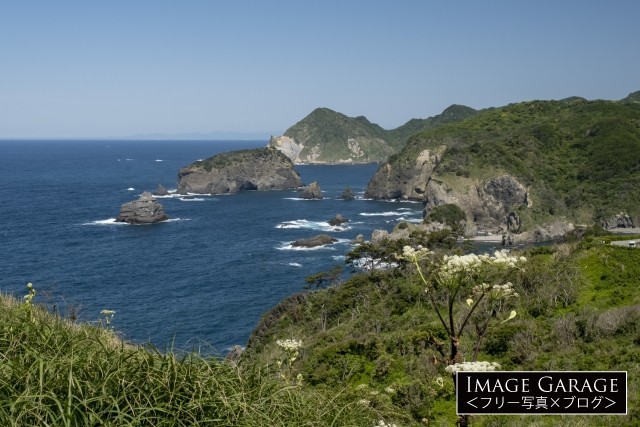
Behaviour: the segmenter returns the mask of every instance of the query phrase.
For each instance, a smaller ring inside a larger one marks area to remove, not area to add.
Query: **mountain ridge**
[[[286,130],[283,135],[271,137],[268,145],[278,149],[287,155],[295,163],[379,163],[385,161],[389,156],[399,151],[410,135],[442,124],[464,119],[477,113],[473,108],[454,104],[438,115],[424,119],[412,119],[395,129],[386,130],[377,124],[371,122],[364,116],[350,117],[325,107],[316,108],[307,116]]]

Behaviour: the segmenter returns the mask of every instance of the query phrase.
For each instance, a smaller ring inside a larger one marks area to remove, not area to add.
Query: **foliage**
[[[430,210],[425,220],[427,222],[433,221],[442,223],[450,227],[456,236],[462,235],[464,231],[464,226],[463,224],[466,220],[466,214],[458,205],[452,204],[443,204]]]
[[[636,291],[640,262],[640,250],[614,246],[601,242],[608,237],[592,237],[588,233],[575,242],[528,249],[513,255],[526,257],[526,263],[487,276],[488,271],[474,278],[490,285],[511,282],[510,287],[520,297],[507,300],[508,305],[496,306],[500,301],[464,291],[457,298],[453,317],[459,330],[473,304],[481,303],[476,309],[483,317],[470,316],[459,344],[459,353],[467,362],[472,360],[477,347],[477,359],[499,363],[502,370],[626,370],[629,378],[629,415],[613,417],[586,417],[572,416],[570,421],[560,416],[531,417],[493,416],[474,417],[474,425],[575,425],[596,426],[614,423],[621,426],[638,424],[640,416],[640,297]],[[456,422],[454,393],[442,359],[451,359],[450,331],[446,331],[433,306],[434,301],[448,326],[446,287],[436,290],[440,261],[430,267],[420,264],[431,293],[425,293],[425,285],[411,265],[399,259],[398,268],[353,275],[338,286],[311,292],[284,311],[274,310],[280,314],[270,318],[270,333],[252,337],[247,350],[247,359],[260,360],[274,350],[273,337],[296,336],[304,340],[305,346],[296,362],[296,368],[311,386],[338,390],[345,387],[367,399],[374,396],[390,403],[420,426],[425,418],[430,425],[452,425]],[[487,312],[492,326],[483,331]],[[517,316],[506,322],[511,310],[517,311]],[[444,259],[437,250],[433,260]],[[470,282],[464,288],[472,290],[475,285]],[[295,322],[287,321],[293,314],[297,317]]]
[[[413,119],[402,126],[392,130],[385,130],[376,124],[372,123],[362,116],[353,118],[326,108],[318,108],[286,131],[284,135],[293,138],[296,142],[305,146],[301,153],[303,157],[312,153],[316,146],[321,147],[317,161],[334,162],[344,159],[354,158],[357,162],[381,162],[386,160],[388,156],[400,150],[409,137],[414,134],[443,124],[461,120],[476,113],[472,108],[458,105],[453,105],[445,110],[442,114],[425,119]],[[357,142],[364,155],[355,157],[348,145],[349,140]]]
[[[607,217],[624,211],[640,219],[640,102],[589,101],[577,98],[559,101],[530,101],[481,111],[467,119],[441,125],[412,136],[402,150],[389,158],[391,182],[402,182],[412,178],[403,175],[412,172],[417,156],[425,149],[446,148],[431,178],[450,184],[462,180],[483,182],[488,177],[508,173],[527,187],[532,204],[529,210],[534,224],[563,218],[579,223],[592,223],[597,215]]]
[[[208,172],[217,169],[222,169],[230,166],[244,164],[253,165],[260,162],[267,162],[275,159],[280,162],[291,163],[289,158],[278,150],[270,148],[258,148],[254,149],[245,149],[222,153],[213,156],[204,160],[198,160],[186,168],[194,167],[203,169]]]
[[[294,383],[279,380],[276,369],[267,366],[234,364],[193,353],[163,353],[151,348],[143,348],[125,343],[108,328],[72,324],[46,312],[41,306],[32,305],[32,296],[21,303],[7,296],[0,296],[0,426],[138,426],[318,426],[333,425],[370,426],[385,416],[380,410],[357,403],[356,398],[338,390],[327,391],[322,387],[310,388],[301,383],[296,376]]]

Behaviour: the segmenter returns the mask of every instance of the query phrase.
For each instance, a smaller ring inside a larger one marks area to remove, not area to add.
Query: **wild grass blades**
[[[326,425],[355,426],[371,426],[381,416],[373,409],[350,404],[349,399],[317,389],[288,385],[277,379],[271,372],[254,365],[243,363],[236,367],[217,359],[207,358],[195,353],[167,353],[125,343],[107,328],[73,324],[48,313],[41,307],[29,303],[29,311],[24,310],[25,303],[6,296],[0,297],[0,426],[179,426],[322,426]]]

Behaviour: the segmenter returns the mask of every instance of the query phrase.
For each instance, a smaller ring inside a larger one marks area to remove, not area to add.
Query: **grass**
[[[236,366],[221,360],[203,357],[195,353],[164,353],[126,343],[110,330],[100,327],[73,324],[49,313],[41,307],[0,295],[0,426],[196,426],[372,426],[383,416],[372,407],[360,404],[351,396],[334,391],[330,394],[321,388],[314,389],[278,379],[275,369],[248,364]]]

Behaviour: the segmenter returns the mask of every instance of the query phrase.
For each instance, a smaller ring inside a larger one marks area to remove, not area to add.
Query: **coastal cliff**
[[[627,219],[621,223],[627,226],[637,225],[640,214],[640,104],[630,101],[631,96],[620,101],[590,101],[576,97],[558,101],[531,101],[485,110],[467,119],[419,133],[409,139],[405,147],[380,167],[367,186],[365,197],[375,199],[403,199],[423,202],[425,219],[435,207],[450,204],[458,206],[466,215],[466,235],[483,233],[521,233],[529,240],[548,235],[543,229],[565,231],[575,224],[620,224],[610,219],[615,215],[624,215]]]
[[[177,192],[182,193],[215,194],[234,193],[245,190],[256,190],[261,191],[270,190],[293,189],[300,187],[302,183],[300,176],[294,169],[292,161],[284,154],[274,148],[259,148],[261,149],[241,150],[220,154],[201,161],[197,161],[181,169],[178,175],[178,185]]]

